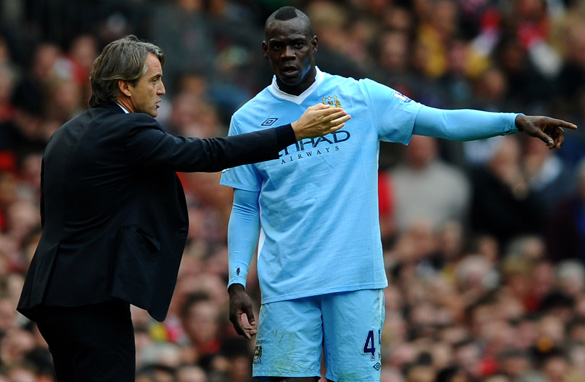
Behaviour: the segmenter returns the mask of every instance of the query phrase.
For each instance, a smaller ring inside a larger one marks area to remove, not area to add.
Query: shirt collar
[[[287,93],[283,91],[279,88],[277,82],[276,77],[274,74],[269,90],[274,96],[293,102],[297,104],[301,104],[319,85],[322,81],[324,77],[324,73],[317,67],[315,67],[316,71],[315,80],[313,84],[302,93],[298,96]]]
[[[125,108],[121,105],[121,104],[117,103],[117,104],[126,114],[131,113]]]

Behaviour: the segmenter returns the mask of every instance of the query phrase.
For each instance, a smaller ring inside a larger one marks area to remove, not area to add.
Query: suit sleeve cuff
[[[293,129],[291,123],[286,125],[280,126],[275,128],[276,134],[277,143],[279,150],[281,150],[287,147],[296,142],[296,137]]]

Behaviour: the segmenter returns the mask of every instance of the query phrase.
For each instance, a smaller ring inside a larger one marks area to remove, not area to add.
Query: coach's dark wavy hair
[[[157,45],[141,41],[135,35],[129,35],[108,44],[94,62],[90,75],[90,80],[92,93],[89,102],[89,107],[95,107],[106,103],[115,102],[118,97],[118,81],[122,80],[127,81],[135,85],[142,75],[146,73],[147,69],[145,63],[149,53],[151,53],[157,56],[163,66],[166,59],[164,53]]]

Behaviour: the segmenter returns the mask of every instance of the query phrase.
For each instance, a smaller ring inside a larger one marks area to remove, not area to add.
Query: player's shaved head
[[[271,14],[267,19],[265,25],[265,33],[269,30],[270,26],[275,22],[282,21],[288,21],[298,17],[306,24],[309,35],[313,35],[313,29],[312,24],[308,16],[304,13],[298,9],[292,6],[285,6],[280,8]]]

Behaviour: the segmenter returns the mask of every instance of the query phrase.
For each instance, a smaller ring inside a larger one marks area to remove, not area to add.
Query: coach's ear
[[[129,81],[121,80],[119,80],[118,83],[118,88],[121,94],[123,94],[128,97],[131,97],[132,93],[131,88],[132,86]]]

